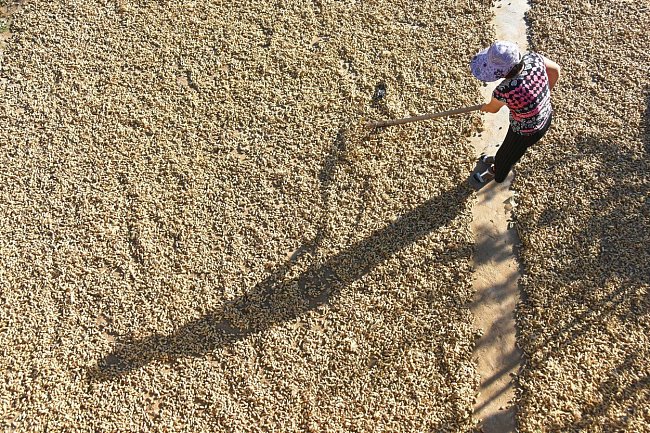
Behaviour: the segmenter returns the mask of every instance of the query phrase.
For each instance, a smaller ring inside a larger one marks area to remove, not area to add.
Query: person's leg
[[[472,176],[480,183],[484,183],[494,178],[496,182],[500,183],[504,181],[514,164],[522,157],[526,150],[542,138],[550,127],[552,120],[552,114],[542,129],[538,132],[529,136],[518,135],[510,127],[506,136],[496,155],[492,156],[484,155],[479,158],[481,162],[492,165],[484,173],[476,173]]]
[[[527,137],[519,135],[510,128],[502,144],[496,153],[494,165],[495,181],[499,183],[503,182],[506,178],[512,167],[523,155],[527,149],[525,142]]]
[[[495,181],[499,183],[503,182],[512,168],[513,165],[519,161],[528,148],[540,140],[545,134],[549,128],[552,120],[552,116],[550,116],[543,128],[538,132],[532,135],[525,136],[515,133],[510,127],[503,143],[496,154],[494,163]]]

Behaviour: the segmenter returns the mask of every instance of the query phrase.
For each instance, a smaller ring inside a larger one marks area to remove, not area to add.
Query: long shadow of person
[[[226,304],[222,307],[184,325],[171,335],[155,334],[140,340],[129,340],[118,343],[116,349],[98,362],[89,375],[91,379],[106,380],[142,367],[155,360],[167,362],[182,356],[201,357],[247,336],[269,329],[275,325],[296,319],[307,312],[330,302],[347,286],[358,280],[399,251],[430,233],[449,224],[465,207],[472,190],[463,182],[438,194],[408,212],[392,223],[323,261],[311,264],[298,277],[286,278],[294,262],[290,259],[244,295]],[[318,239],[301,246],[297,254],[303,254],[316,248]]]

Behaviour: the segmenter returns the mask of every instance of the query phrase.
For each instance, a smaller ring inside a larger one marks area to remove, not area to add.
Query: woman
[[[510,111],[510,126],[506,136],[495,156],[484,155],[480,160],[490,166],[484,173],[475,173],[474,178],[482,184],[494,178],[496,182],[503,182],[513,166],[523,155],[528,148],[541,139],[550,126],[553,113],[550,92],[560,77],[560,67],[554,62],[537,53],[530,52],[522,55],[516,44],[506,41],[496,41],[493,45],[475,55],[471,62],[471,69],[474,76],[480,80],[488,82],[504,78],[494,91],[490,102],[482,106],[481,111],[495,113],[506,104]]]

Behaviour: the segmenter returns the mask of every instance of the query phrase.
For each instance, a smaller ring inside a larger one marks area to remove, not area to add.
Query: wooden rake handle
[[[401,124],[426,120],[458,114],[479,110],[484,105],[482,104],[435,113],[431,113],[417,116],[399,119],[376,121],[370,121],[366,123],[366,127],[369,129],[390,126]]]

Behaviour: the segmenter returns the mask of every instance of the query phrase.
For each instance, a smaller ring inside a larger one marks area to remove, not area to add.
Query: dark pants
[[[538,132],[532,135],[521,135],[515,132],[510,127],[502,144],[496,153],[494,166],[495,172],[495,181],[500,183],[505,180],[513,165],[521,159],[526,150],[542,138],[549,128],[552,120],[552,114],[542,129]]]

